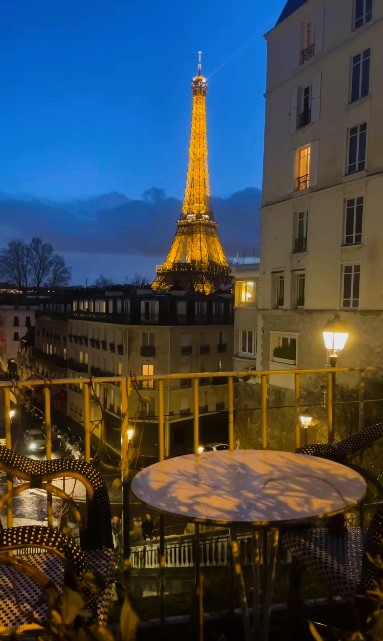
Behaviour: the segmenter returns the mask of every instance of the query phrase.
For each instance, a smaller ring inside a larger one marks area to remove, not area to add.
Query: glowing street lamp
[[[341,320],[339,314],[335,314],[333,319],[329,320],[324,327],[323,332],[324,343],[328,354],[329,361],[331,368],[336,368],[338,357],[344,348],[349,336],[349,332],[347,324]],[[328,422],[328,437],[329,443],[333,443],[335,435],[335,412],[336,408],[335,387],[336,382],[335,371],[332,371],[329,375],[329,387]]]
[[[337,362],[337,358],[344,348],[349,336],[348,326],[345,322],[341,320],[339,314],[335,314],[333,319],[328,321],[325,326],[323,332],[324,343],[328,353],[331,367],[335,367]]]
[[[128,443],[130,442],[133,437],[134,433],[134,429],[132,428],[128,428],[127,433]]]
[[[299,418],[301,425],[301,426],[304,430],[304,446],[308,445],[307,444],[307,432],[308,428],[311,424],[313,419],[311,415],[310,416],[306,407],[305,410],[300,414]]]

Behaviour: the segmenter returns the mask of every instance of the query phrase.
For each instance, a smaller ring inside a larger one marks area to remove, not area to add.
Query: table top
[[[255,525],[266,525],[272,523],[293,522],[336,513],[354,505],[363,498],[366,491],[366,482],[357,472],[343,465],[317,457],[287,452],[264,450],[227,450],[180,456],[162,461],[142,470],[133,479],[131,488],[134,494],[149,506],[163,513],[179,515],[198,522],[221,524],[251,523]]]

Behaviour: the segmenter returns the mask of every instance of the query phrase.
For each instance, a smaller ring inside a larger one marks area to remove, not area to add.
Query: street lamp
[[[349,333],[347,324],[341,320],[339,314],[335,314],[333,319],[329,320],[324,327],[323,332],[324,343],[328,354],[329,363],[331,368],[337,367],[337,360],[347,341]],[[329,375],[329,388],[328,411],[328,439],[329,443],[333,443],[335,434],[335,387],[336,379],[334,370]]]
[[[313,420],[311,415],[309,415],[308,410],[306,407],[303,412],[300,414],[299,419],[302,427],[304,431],[304,446],[307,446],[307,431]]]

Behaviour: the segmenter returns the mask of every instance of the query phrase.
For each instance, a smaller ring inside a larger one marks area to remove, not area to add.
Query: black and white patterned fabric
[[[116,564],[112,538],[110,502],[106,486],[102,477],[90,464],[70,459],[60,459],[49,461],[33,460],[13,452],[4,447],[0,447],[0,468],[13,478],[24,480],[30,488],[45,487],[43,483],[50,483],[57,478],[69,477],[81,479],[88,491],[87,512],[85,530],[80,538],[81,548],[74,539],[53,528],[41,526],[29,526],[0,529],[0,555],[11,549],[17,550],[15,560],[24,560],[32,567],[37,568],[61,592],[69,566],[80,580],[84,573],[91,571],[101,576],[104,587],[95,601],[90,591],[83,590],[90,601],[90,607],[100,623],[106,623],[108,611],[114,591],[115,569]],[[35,629],[46,617],[48,610],[43,587],[24,571],[19,570],[3,556],[0,562],[0,636],[8,636],[15,631],[19,633]]]
[[[285,533],[282,540],[284,545],[309,571],[326,580],[331,590],[347,599],[353,599],[357,593],[363,595],[373,588],[377,579],[382,577],[382,572],[372,560],[380,556],[383,549],[382,541],[383,537],[383,505],[374,516],[368,529],[365,544],[362,539],[362,533],[360,528],[347,528],[346,532],[335,535],[323,528],[295,528]],[[379,423],[363,430],[342,441],[331,444],[313,444],[297,449],[297,453],[315,456],[346,464],[351,459],[373,445],[379,439],[383,437],[383,423]],[[371,474],[366,472],[369,479]]]
[[[295,528],[285,533],[283,537],[283,544],[305,567],[308,572],[319,580],[327,583],[333,596],[340,596],[347,600],[352,600],[355,596],[359,584],[361,580],[363,543],[362,530],[358,527],[350,527],[344,533],[337,536],[330,535],[327,528]]]
[[[111,524],[111,513],[108,492],[103,478],[92,465],[78,460],[67,459],[43,460],[33,460],[0,446],[0,468],[12,476],[29,481],[32,487],[40,487],[41,482],[50,481],[54,479],[73,476],[73,472],[80,475],[93,489],[93,496],[87,500],[87,513],[86,528],[81,540],[81,546],[86,549],[96,549],[104,547],[113,548],[113,544]]]

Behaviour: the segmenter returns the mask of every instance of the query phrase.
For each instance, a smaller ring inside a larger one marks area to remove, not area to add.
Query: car
[[[36,428],[29,428],[24,433],[24,439],[26,448],[28,452],[32,452],[45,451],[46,447],[46,437],[44,433],[40,429]]]
[[[198,449],[199,454],[200,453],[210,451],[228,450],[229,449],[229,445],[228,444],[220,443],[212,443],[210,444],[200,445]]]

